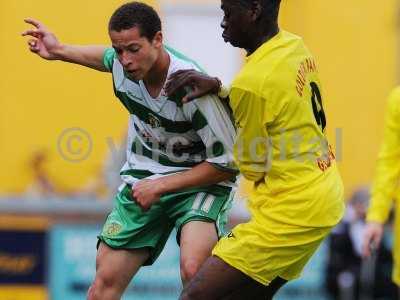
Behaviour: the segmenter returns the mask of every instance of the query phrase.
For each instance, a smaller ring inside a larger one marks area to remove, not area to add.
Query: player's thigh
[[[254,281],[245,274],[229,265],[219,258],[215,256],[210,256],[205,262],[195,276],[184,289],[181,295],[181,300],[206,299],[210,300],[219,299],[229,296],[236,290],[245,287]]]
[[[217,231],[214,222],[208,222],[195,220],[187,223],[182,227],[180,239],[181,257],[180,261],[181,263],[181,269],[184,268],[190,273],[197,271],[202,263],[211,255],[211,252],[218,240]]]
[[[149,251],[145,248],[125,250],[126,249],[114,249],[101,242],[98,249],[96,260],[96,277],[95,282],[98,281],[105,286],[112,286],[122,290],[128,285],[132,278],[148,258],[149,256]]]
[[[178,193],[173,196],[169,195],[165,204],[166,209],[166,213],[171,221],[174,223],[177,230],[177,239],[179,243],[182,228],[189,222],[196,220],[210,222],[214,222],[217,233],[219,237],[225,235],[225,226],[227,222],[228,212],[231,205],[232,193],[231,188],[219,187],[210,187],[208,191],[199,192],[196,188],[191,191],[185,191],[185,193]]]
[[[225,297],[221,300],[240,300],[244,299],[261,300],[268,300],[272,299],[277,292],[287,281],[279,277],[278,277],[271,281],[271,282],[267,287],[258,282],[254,281],[244,286],[239,288],[234,291],[228,296]]]

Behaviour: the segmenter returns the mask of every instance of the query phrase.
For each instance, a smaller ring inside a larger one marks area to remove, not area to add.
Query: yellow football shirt
[[[314,59],[300,37],[281,30],[277,35],[261,46],[247,58],[246,64],[231,84],[230,101],[238,131],[234,151],[235,160],[242,174],[248,179],[256,183],[249,199],[249,207],[253,216],[268,226],[276,227],[277,224],[312,227],[326,227],[335,225],[341,218],[344,210],[343,185],[335,162],[335,158],[324,134],[326,123],[322,102],[321,87],[317,67]]]

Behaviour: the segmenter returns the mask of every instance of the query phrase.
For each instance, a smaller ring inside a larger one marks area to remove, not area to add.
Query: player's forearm
[[[368,210],[367,217],[367,221],[373,221],[381,223],[385,223],[387,220],[391,210],[397,187],[397,183],[399,178],[399,171],[398,162],[400,158],[396,158],[398,159],[391,161],[379,160],[372,188],[370,206]]]
[[[227,171],[223,171],[216,168],[211,164],[207,162],[204,162],[191,169],[180,173],[164,177],[160,179],[162,195],[163,194],[201,186],[207,186],[231,179],[235,177],[235,173]]]
[[[103,61],[103,57],[106,47],[104,46],[88,46],[66,45],[59,45],[61,46],[53,50],[53,53],[58,60],[81,65],[100,71],[106,72],[108,71],[104,65]]]

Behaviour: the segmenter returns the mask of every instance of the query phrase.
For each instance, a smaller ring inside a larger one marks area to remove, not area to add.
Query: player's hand
[[[367,226],[364,233],[363,244],[363,249],[362,253],[364,258],[368,258],[371,254],[372,247],[373,248],[377,248],[380,244],[382,239],[384,227],[383,224],[382,224],[375,222],[370,222],[365,226]]]
[[[220,82],[215,77],[211,77],[203,73],[199,72],[195,70],[180,70],[170,75],[165,86],[165,90],[168,96],[171,96],[179,90],[190,86],[191,90],[182,100],[184,103],[203,96],[207,94],[217,94],[220,88]]]
[[[152,180],[142,180],[135,184],[132,188],[132,195],[137,203],[144,211],[148,211],[151,207],[151,206],[159,201],[162,194],[162,184],[161,180],[156,179]]]
[[[28,45],[31,52],[35,53],[41,57],[48,60],[54,60],[58,59],[57,52],[61,47],[61,45],[54,34],[53,34],[42,24],[38,21],[31,19],[24,19],[25,23],[33,25],[35,28],[27,30],[22,33],[22,36],[28,36],[33,37],[28,40]]]

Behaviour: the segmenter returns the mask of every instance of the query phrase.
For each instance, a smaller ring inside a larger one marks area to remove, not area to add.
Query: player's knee
[[[118,283],[116,279],[116,276],[113,276],[113,274],[102,273],[100,274],[96,274],[96,277],[93,283],[90,287],[88,291],[88,300],[98,300],[103,299],[103,298],[105,294],[110,295],[114,295],[112,294],[118,295],[120,292],[118,287]]]
[[[199,289],[193,288],[193,287],[189,285],[184,288],[179,299],[180,300],[204,300],[205,295],[203,295]]]
[[[95,287],[93,283],[89,288],[87,294],[87,300],[96,300],[100,299],[98,292]]]
[[[201,266],[201,263],[195,259],[184,259],[181,263],[181,274],[183,282],[187,282],[191,280],[197,273]]]

